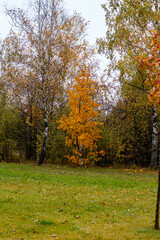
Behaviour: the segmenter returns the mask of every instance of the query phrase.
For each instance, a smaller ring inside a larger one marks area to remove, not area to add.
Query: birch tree
[[[108,67],[109,71],[108,72],[109,74],[113,73],[115,78],[117,77],[121,85],[126,84],[132,84],[134,88],[136,87],[144,92],[148,93],[149,89],[144,84],[146,77],[138,68],[136,56],[146,54],[144,53],[150,54],[149,47],[150,42],[149,39],[153,30],[157,30],[159,32],[160,28],[159,21],[159,4],[157,0],[129,0],[115,1],[111,0],[104,4],[103,7],[106,14],[106,28],[107,26],[106,38],[97,40],[97,42],[99,45],[99,51],[104,53],[110,59],[110,63]],[[158,130],[158,122],[154,123],[157,119],[157,113],[156,109],[153,109],[153,122],[152,143],[152,147],[151,166],[157,166],[157,160],[158,138],[157,134]]]
[[[6,13],[11,18],[15,31],[10,33],[3,43],[4,53],[2,57],[2,70],[6,78],[4,78],[8,85],[7,87],[13,103],[17,107],[21,108],[27,107],[28,115],[30,124],[37,123],[32,119],[43,119],[44,128],[43,138],[40,156],[38,162],[39,165],[43,163],[45,158],[48,133],[48,127],[49,120],[57,107],[58,107],[64,95],[66,82],[73,79],[75,73],[80,67],[85,60],[85,55],[89,52],[93,52],[88,47],[87,43],[84,38],[87,24],[77,13],[71,16],[66,15],[61,0],[34,0],[30,5],[28,12],[21,9],[6,9]]]

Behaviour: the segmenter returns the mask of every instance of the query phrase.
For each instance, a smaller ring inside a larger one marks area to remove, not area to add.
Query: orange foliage
[[[147,84],[149,88],[149,101],[156,105],[160,103],[160,38],[157,32],[155,31],[153,31],[153,36],[151,39],[151,47],[150,51],[151,55],[148,57],[142,57],[138,56],[138,59],[140,63],[140,68],[145,68],[148,74],[148,78],[145,82],[146,86]]]
[[[71,147],[72,151],[72,155],[68,155],[67,158],[72,162],[76,164],[81,165],[81,160],[82,156],[85,165],[93,161],[98,160],[98,155],[96,142],[101,138],[101,131],[99,127],[102,124],[96,120],[98,113],[98,109],[99,104],[94,101],[94,97],[98,89],[98,85],[96,81],[91,80],[89,71],[85,68],[86,69],[82,70],[76,78],[72,88],[68,91],[69,95],[69,100],[68,105],[70,108],[70,112],[68,117],[64,115],[62,117],[59,121],[59,129],[65,130],[67,135],[66,140],[66,146]],[[81,152],[81,148],[83,149]]]

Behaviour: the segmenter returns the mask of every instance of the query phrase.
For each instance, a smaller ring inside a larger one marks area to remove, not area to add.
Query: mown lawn
[[[39,167],[32,165],[8,164],[0,163],[0,239],[25,239],[48,240],[52,239],[67,240],[76,240],[80,239],[97,240],[103,239],[108,240],[117,240],[142,239],[147,240],[156,239],[160,239],[160,231],[154,230],[154,224],[157,184],[157,173],[143,169],[100,169],[93,169],[73,168],[58,166],[51,166],[51,165]]]

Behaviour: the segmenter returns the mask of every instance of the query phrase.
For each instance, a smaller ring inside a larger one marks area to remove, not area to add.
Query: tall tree
[[[48,123],[50,118],[62,99],[64,92],[65,82],[73,79],[75,72],[85,60],[85,56],[88,52],[93,53],[87,46],[87,42],[84,40],[84,36],[86,29],[86,24],[82,18],[76,13],[71,16],[67,16],[63,8],[61,0],[34,0],[30,5],[30,9],[26,12],[20,9],[6,9],[6,12],[12,20],[13,26],[16,27],[16,32],[12,32],[3,43],[4,53],[2,57],[3,62],[2,67],[5,82],[7,82],[10,95],[12,95],[12,100],[15,106],[19,107],[19,109],[24,109],[24,106],[28,108],[27,110],[29,114],[29,121],[32,127],[34,117],[43,118],[44,128],[41,152],[38,162],[39,165],[43,163],[45,158],[48,133]]]
[[[148,80],[147,78],[145,82],[148,86],[149,85],[150,90],[149,95],[149,101],[151,101],[156,107],[159,106],[160,102],[160,37],[159,35],[155,30],[152,34],[150,48],[150,56],[143,56],[139,56],[140,66],[142,68],[146,67],[145,68],[148,74]],[[158,165],[159,169],[158,182],[157,201],[156,208],[155,225],[155,229],[159,229],[159,215],[160,195],[160,161]]]
[[[120,81],[121,85],[128,83],[133,85],[139,89],[148,92],[148,88],[144,84],[146,77],[138,68],[137,62],[136,58],[138,54],[142,55],[149,52],[149,36],[153,30],[159,31],[160,27],[158,23],[159,19],[159,8],[157,0],[128,0],[116,1],[110,0],[105,4],[103,5],[106,15],[106,24],[107,28],[106,39],[98,39],[99,48],[100,52],[104,53],[110,58],[109,73],[113,71],[117,76]],[[156,109],[154,109],[154,113],[153,117],[154,119],[152,139],[152,165],[157,165],[157,160],[158,138],[157,134],[158,128],[158,124],[154,122],[157,120]]]

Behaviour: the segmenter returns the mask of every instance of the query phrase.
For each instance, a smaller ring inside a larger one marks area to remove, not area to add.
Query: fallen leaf
[[[52,237],[59,237],[55,234],[52,234]]]

